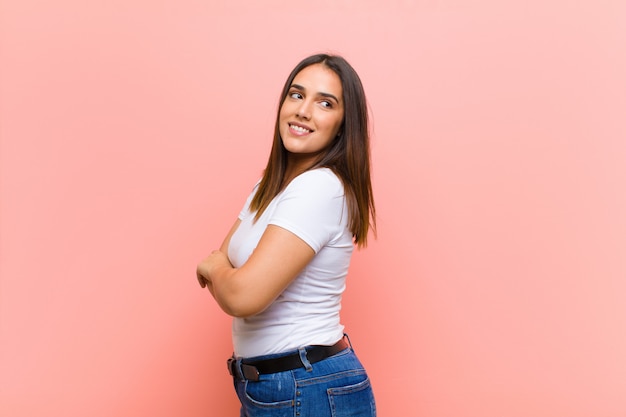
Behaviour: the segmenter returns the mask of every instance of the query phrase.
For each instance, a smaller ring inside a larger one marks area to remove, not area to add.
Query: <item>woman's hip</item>
[[[375,403],[370,380],[364,368],[350,345],[321,360],[310,363],[306,354],[307,347],[302,349],[298,353],[304,352],[300,366],[295,369],[272,373],[255,373],[248,371],[250,378],[246,377],[245,372],[236,369],[234,373],[234,382],[237,394],[242,405],[241,416],[250,417],[281,417],[285,416],[318,417],[372,417],[376,415]],[[231,359],[230,367],[237,367],[237,361],[234,366]],[[260,363],[261,368],[265,365]]]

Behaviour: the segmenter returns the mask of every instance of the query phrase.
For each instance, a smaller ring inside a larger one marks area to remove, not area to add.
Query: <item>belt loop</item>
[[[239,358],[234,360],[233,366],[235,374],[235,378],[240,380],[242,381],[246,379],[245,375],[242,368],[242,360],[243,359]]]
[[[312,370],[312,366],[309,361],[307,357],[306,347],[301,347],[298,349],[299,353],[300,359],[307,372],[313,371]]]

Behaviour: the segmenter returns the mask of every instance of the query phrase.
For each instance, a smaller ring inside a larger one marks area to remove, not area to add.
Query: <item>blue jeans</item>
[[[240,417],[376,417],[376,411],[373,393],[368,376],[351,347],[312,365],[311,366],[301,348],[300,356],[303,362],[303,368],[271,374],[260,375],[259,381],[234,380],[235,389],[241,403]],[[285,354],[276,354],[252,358],[258,360],[280,357]]]

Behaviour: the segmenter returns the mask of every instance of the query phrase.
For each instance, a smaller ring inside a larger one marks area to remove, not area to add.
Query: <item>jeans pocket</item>
[[[333,417],[374,417],[376,413],[375,403],[370,381],[367,376],[366,379],[356,384],[341,387],[329,388],[327,391],[332,414]]]
[[[243,388],[243,398],[240,398],[242,405],[247,405],[253,407],[268,409],[277,409],[293,407],[295,395],[295,384],[292,376],[290,372],[283,372],[269,375],[262,375],[260,381],[245,381]]]

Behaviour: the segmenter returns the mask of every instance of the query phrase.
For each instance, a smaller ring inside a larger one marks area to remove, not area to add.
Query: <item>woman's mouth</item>
[[[312,132],[313,131],[304,127],[292,124],[289,124],[289,126],[290,130],[291,130],[297,134],[307,134]]]

